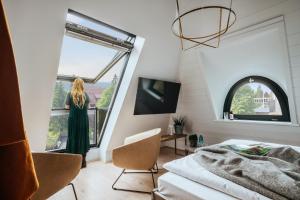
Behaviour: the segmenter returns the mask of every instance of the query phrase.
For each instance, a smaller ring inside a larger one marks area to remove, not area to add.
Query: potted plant
[[[176,135],[177,134],[182,134],[183,132],[183,130],[185,122],[185,118],[181,116],[177,116],[179,117],[173,117],[174,127]]]
[[[189,135],[190,148],[191,147],[197,147],[198,139],[197,135],[195,134],[191,134],[193,135]]]

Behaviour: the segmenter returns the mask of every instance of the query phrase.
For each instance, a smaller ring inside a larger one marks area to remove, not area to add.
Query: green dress
[[[71,95],[71,93],[68,93],[66,100],[66,105],[70,105],[70,111],[68,121],[68,137],[67,142],[66,149],[68,153],[72,153],[85,155],[88,151],[90,146],[89,137],[89,124],[88,113],[89,98],[87,94],[85,92],[86,99],[85,104],[82,108],[78,107],[74,104],[73,99]]]

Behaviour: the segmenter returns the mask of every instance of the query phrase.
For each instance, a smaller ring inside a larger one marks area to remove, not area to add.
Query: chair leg
[[[151,170],[152,179],[153,183],[153,188],[157,187],[155,185],[154,175],[154,172]]]
[[[125,169],[123,169],[121,173],[115,181],[112,186],[112,189],[116,190],[118,189],[114,187],[115,185],[118,181],[125,171]]]
[[[151,173],[153,185],[154,189],[155,187],[154,172],[151,170],[148,171],[150,172],[125,172],[125,169],[123,169],[121,173],[115,181],[112,186],[112,189],[122,191],[132,192],[141,193],[150,194],[153,192],[151,191],[148,192],[148,191],[133,190],[121,188],[116,188],[115,185],[123,174],[126,173]]]
[[[152,173],[157,174],[159,171],[157,161],[151,170],[152,170]],[[130,171],[128,172],[124,171],[124,174],[133,173],[151,173],[150,170],[148,171]]]
[[[154,167],[153,168],[153,173],[157,174],[159,171],[157,162],[156,162]]]
[[[78,200],[75,188],[73,183],[70,183],[67,185],[71,185],[74,193],[75,199]]]

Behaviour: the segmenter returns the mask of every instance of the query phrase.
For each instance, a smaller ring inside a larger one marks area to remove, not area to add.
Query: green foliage
[[[55,86],[54,95],[53,99],[52,108],[64,108],[65,106],[65,101],[67,94],[63,86],[63,84],[61,81],[57,81]],[[49,131],[57,132],[59,133],[63,131],[63,130],[67,128],[67,116],[62,116],[60,117],[52,117],[50,121],[49,127]]]
[[[99,109],[107,109],[109,106],[112,98],[118,81],[118,77],[115,75],[112,81],[110,86],[105,89],[102,93],[101,97],[96,103],[96,107]]]
[[[49,150],[47,149],[51,149],[55,148],[60,135],[60,133],[58,132],[49,131],[48,133],[47,140],[46,149]]]
[[[255,114],[255,109],[259,107],[259,104],[255,103],[254,100],[257,94],[247,83],[246,85],[244,85],[238,89],[233,98],[231,106],[231,112],[232,110],[234,114],[243,114],[248,115]]]
[[[65,90],[63,86],[63,83],[61,81],[57,81],[59,82],[56,82],[54,93],[52,105],[52,108],[64,108],[65,106],[65,98],[66,100],[67,92]]]
[[[68,129],[68,115],[64,115],[60,116],[51,116],[49,126],[47,140],[46,149],[52,149],[56,147],[57,142],[61,136],[63,136],[67,135]]]
[[[89,136],[90,140],[94,138],[94,135],[95,133],[93,129],[89,128]]]
[[[101,108],[108,108],[108,107],[110,104],[114,91],[115,87],[114,85],[110,85],[109,87],[104,90],[102,94],[100,99],[97,101],[96,106],[96,107],[100,109]]]
[[[51,149],[55,148],[58,140],[61,135],[66,134],[67,134],[68,122],[68,115],[63,115],[61,116],[55,116],[51,117],[49,125],[49,127],[47,139],[46,149]],[[53,100],[52,104],[52,108],[64,108],[65,106],[65,100],[67,95],[67,91],[65,91],[63,83],[61,81],[57,81],[55,86]]]
[[[174,126],[184,126],[185,122],[185,117],[181,116],[176,116],[178,117],[173,117]]]

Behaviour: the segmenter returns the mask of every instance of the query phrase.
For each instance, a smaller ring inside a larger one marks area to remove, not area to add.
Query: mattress
[[[210,172],[195,162],[193,158],[194,154],[192,154],[183,158],[169,162],[164,165],[164,168],[182,178],[187,179],[192,182],[201,186],[205,185],[206,187],[211,189],[217,193],[221,192],[236,198],[246,200],[268,200],[270,199],[256,192],[250,190],[244,187],[234,183],[228,180],[218,176]],[[245,145],[262,143],[257,141],[241,140],[227,140],[221,144],[243,144]],[[173,188],[173,192],[179,193],[181,192],[186,195],[189,195],[187,190],[183,190],[184,186],[176,189]],[[281,144],[267,143],[263,143],[272,146],[282,146]],[[163,178],[163,182],[171,182],[165,180],[171,175],[167,175],[167,176]],[[300,147],[291,146],[296,150],[300,152]],[[200,198],[195,199],[202,199],[207,194],[203,193],[199,196],[203,196]],[[167,185],[162,189],[166,190]],[[172,194],[170,189],[169,196]],[[177,198],[169,198],[173,200]]]
[[[224,193],[213,189],[206,186],[187,179],[183,177],[170,172],[169,172],[159,177],[158,182],[158,190],[160,194],[161,195],[162,195],[164,199],[169,200],[235,200],[237,199],[233,197]]]

